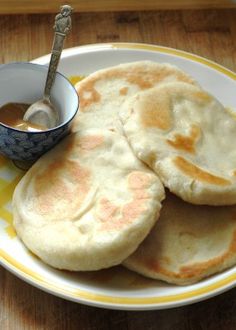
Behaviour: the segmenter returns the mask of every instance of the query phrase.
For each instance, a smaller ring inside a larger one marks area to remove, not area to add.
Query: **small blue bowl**
[[[78,94],[69,80],[60,73],[56,73],[55,81],[51,93],[51,101],[59,112],[60,123],[57,127],[44,131],[34,132],[22,131],[6,125],[0,122],[0,153],[13,160],[20,161],[27,161],[34,162],[43,154],[57,144],[63,137],[69,133],[70,129],[71,123],[78,110],[79,104]],[[47,66],[30,63],[23,63],[22,62],[5,64],[0,66],[0,107],[7,103],[32,103],[42,98],[47,74]]]

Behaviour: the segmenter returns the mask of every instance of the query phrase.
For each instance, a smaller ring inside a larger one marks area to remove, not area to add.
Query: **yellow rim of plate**
[[[168,295],[153,297],[138,298],[103,295],[89,292],[84,290],[71,288],[53,284],[49,280],[21,264],[15,259],[0,248],[0,257],[4,260],[4,264],[15,273],[20,275],[33,284],[37,284],[40,287],[48,290],[53,293],[58,293],[59,295],[83,302],[91,302],[111,305],[134,305],[132,306],[147,305],[160,305],[167,304],[171,305],[175,303],[175,306],[179,304],[190,300],[194,301],[202,299],[207,296],[213,295],[236,283],[236,273],[219,280],[206,286],[182,293],[172,295]],[[193,54],[183,51],[166,47],[144,44],[122,43],[113,43],[111,44],[104,44],[113,49],[142,50],[159,52],[185,58],[200,63],[226,75],[231,79],[236,80],[236,73],[214,62]],[[92,49],[93,45],[89,45],[88,50]],[[97,47],[98,45],[93,46]]]
[[[180,50],[166,47],[147,44],[142,44],[118,43],[114,43],[113,45],[112,43],[112,48],[123,49],[127,48],[128,49],[153,51],[163,53],[180,57],[184,58],[200,63],[226,75],[234,80],[236,80],[236,73],[212,61],[197,55],[193,54]]]

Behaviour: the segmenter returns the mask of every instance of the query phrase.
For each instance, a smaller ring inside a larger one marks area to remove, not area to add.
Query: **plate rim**
[[[71,301],[96,307],[125,310],[148,310],[167,309],[192,304],[200,301],[205,300],[231,289],[236,285],[236,272],[205,286],[177,294],[152,297],[128,297],[104,295],[90,292],[83,289],[70,289],[69,287],[63,288],[54,284],[42,276],[19,263],[15,258],[8,254],[2,249],[0,249],[0,264],[12,273],[26,282],[46,292]],[[94,52],[101,50],[140,50],[150,52],[169,54],[189,60],[200,63],[217,71],[236,81],[236,73],[229,69],[213,61],[198,55],[178,49],[163,46],[141,43],[119,42],[117,43],[100,43],[79,46],[65,49],[62,54],[62,58],[83,53]],[[33,63],[44,64],[48,60],[50,55],[48,54],[32,60]]]
[[[226,75],[232,79],[236,81],[236,72],[235,72],[216,62],[205,57],[192,53],[179,49],[163,46],[152,44],[143,43],[121,42],[114,42],[112,43],[99,43],[77,46],[65,49],[62,52],[61,58],[63,58],[80,53],[94,52],[100,50],[134,50],[139,51],[137,50],[143,51],[142,50],[150,52],[158,52],[176,56],[178,57],[185,58],[194,62],[198,62]],[[32,63],[45,64],[45,60],[48,60],[50,54],[46,54],[31,61]]]

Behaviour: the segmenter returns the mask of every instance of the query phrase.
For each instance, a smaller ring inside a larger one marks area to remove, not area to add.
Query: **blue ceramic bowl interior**
[[[27,132],[16,129],[0,123],[0,153],[8,157],[13,160],[24,161],[34,161],[51,148],[62,138],[69,133],[71,122],[78,110],[79,104],[78,94],[68,79],[58,72],[51,92],[51,101],[55,106],[59,113],[60,123],[57,127],[45,131],[37,132]],[[30,63],[11,63],[0,66],[0,107],[7,103],[17,102],[18,103],[32,103],[42,98],[47,74],[47,66]]]

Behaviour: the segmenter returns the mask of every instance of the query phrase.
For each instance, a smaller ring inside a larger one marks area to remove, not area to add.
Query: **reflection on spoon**
[[[50,100],[50,95],[51,89],[53,85],[58,65],[63,47],[64,39],[71,29],[71,17],[72,9],[69,5],[65,5],[61,7],[61,11],[55,18],[55,23],[54,27],[55,33],[53,44],[51,57],[49,65],[43,99],[40,100],[32,104],[26,112],[24,116],[23,120],[28,121],[32,123],[42,125],[51,128],[56,127],[59,123],[59,115],[57,110],[53,105]]]
[[[36,102],[31,105],[28,109],[24,115],[23,120],[25,122],[29,122],[33,125],[44,127],[44,129],[49,129],[55,127],[59,124],[59,118],[57,110],[54,107],[49,100],[45,99]]]

